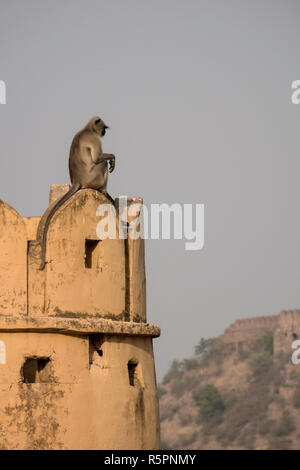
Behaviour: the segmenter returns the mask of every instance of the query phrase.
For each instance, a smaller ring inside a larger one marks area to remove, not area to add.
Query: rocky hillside
[[[195,349],[195,356],[180,362],[175,360],[159,387],[160,403],[162,449],[298,449],[300,445],[300,365],[295,365],[291,362],[292,348],[274,353],[274,332],[261,330],[261,337],[243,344],[225,344],[221,338],[206,340],[202,339]]]

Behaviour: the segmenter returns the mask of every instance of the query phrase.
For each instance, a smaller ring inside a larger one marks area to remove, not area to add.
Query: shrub
[[[273,436],[280,437],[285,436],[290,434],[295,428],[293,421],[290,415],[286,412],[285,411],[282,415],[278,424],[275,428],[273,432]]]
[[[252,429],[248,429],[243,432],[242,433],[238,440],[238,444],[248,450],[254,450],[255,440],[255,431]]]
[[[225,409],[225,405],[222,397],[218,389],[212,384],[207,384],[201,389],[193,394],[193,398],[197,406],[199,411],[199,415],[201,420],[210,420],[214,415],[222,413]]]
[[[163,378],[162,383],[165,385],[175,378],[180,376],[182,372],[182,364],[180,361],[176,360],[175,359],[172,363],[170,368]]]
[[[176,401],[176,403],[172,403],[166,406],[160,408],[160,418],[161,422],[165,421],[166,420],[172,420],[175,414],[177,414],[179,410],[179,405]]]
[[[286,439],[280,438],[272,438],[269,442],[269,446],[268,450],[289,450],[290,448],[291,441]]]
[[[294,370],[292,370],[289,377],[291,381],[292,379],[292,381],[296,381],[300,378],[299,377],[296,371]]]
[[[173,446],[170,446],[169,443],[168,443],[163,439],[161,439],[160,448],[162,450],[172,450],[176,447]]]
[[[210,339],[206,340],[202,337],[198,345],[196,345],[194,349],[195,349],[195,355],[197,356],[201,356],[207,352],[210,346],[211,342],[211,340]]]
[[[244,361],[248,359],[249,359],[250,353],[249,349],[247,349],[244,347],[238,350],[238,358],[240,361]]]
[[[300,390],[298,390],[300,389],[296,390],[293,396],[293,404],[295,408],[300,408]]]
[[[189,375],[185,375],[184,378],[185,387],[185,391],[192,391],[198,388],[198,387],[201,382],[202,378],[197,374],[191,374]]]
[[[269,419],[266,417],[264,417],[260,422],[258,427],[258,431],[260,435],[265,435],[270,433],[274,425],[274,420],[270,419]]]
[[[248,362],[248,364],[253,374],[259,376],[265,374],[271,369],[272,365],[272,360],[270,354],[266,352],[259,352],[252,356],[252,357]]]
[[[196,432],[192,432],[192,433],[180,435],[179,438],[179,442],[178,442],[176,447],[180,449],[183,447],[189,446],[190,445],[194,442],[197,437],[198,433]]]
[[[226,415],[223,420],[216,433],[216,436],[223,446],[227,446],[237,440],[239,445],[243,446],[250,450],[254,444],[253,438],[261,422],[266,415],[271,398],[269,390],[269,382],[264,380],[256,380],[248,386],[246,390],[242,390],[228,393],[228,402],[225,393],[223,396],[225,400],[226,411]],[[227,404],[230,400],[231,395],[231,405]]]
[[[193,370],[199,366],[199,362],[198,359],[194,358],[190,358],[188,359],[184,359],[182,363],[182,369],[185,371]]]
[[[183,411],[182,411],[178,413],[178,417],[181,425],[184,426],[190,425],[193,420],[193,418],[190,414]]]
[[[170,387],[170,392],[171,390],[172,395],[174,395],[178,398],[179,397],[185,392],[186,388],[186,384],[184,380],[181,379],[183,378],[174,378],[176,379],[172,380]]]
[[[269,355],[273,355],[274,347],[274,337],[273,332],[269,331],[266,331],[264,335],[257,341],[258,346],[260,347],[262,351],[271,354]]]

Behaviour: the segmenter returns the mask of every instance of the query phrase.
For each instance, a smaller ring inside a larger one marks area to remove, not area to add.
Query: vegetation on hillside
[[[220,339],[202,339],[196,347],[194,357],[180,361],[174,361],[159,387],[161,419],[162,448],[167,449],[233,448],[238,449],[281,449],[298,448],[300,444],[300,424],[297,428],[300,415],[300,370],[290,362],[290,352],[274,354],[272,332],[265,331],[259,339],[238,348],[233,345],[224,344]]]

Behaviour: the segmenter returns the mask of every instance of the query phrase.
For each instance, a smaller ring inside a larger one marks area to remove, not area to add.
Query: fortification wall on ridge
[[[254,341],[262,336],[267,331],[272,331],[274,334],[274,353],[278,352],[281,350],[285,350],[292,349],[292,342],[295,340],[300,338],[300,310],[295,309],[293,310],[282,311],[277,315],[248,318],[237,320],[225,330],[224,334],[219,338],[224,342],[228,344],[241,344]]]
[[[233,343],[246,342],[254,340],[262,336],[263,332],[267,330],[270,331],[274,331],[278,325],[279,322],[278,315],[272,315],[274,316],[269,316],[249,318],[241,319],[237,320],[231,325],[227,328],[221,338],[225,343]]]

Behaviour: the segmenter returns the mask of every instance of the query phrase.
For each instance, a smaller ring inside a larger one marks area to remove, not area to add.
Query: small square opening
[[[95,250],[100,242],[100,240],[96,240],[86,239],[85,242],[85,267],[89,269],[97,268],[97,254]]]
[[[50,358],[42,357],[27,357],[22,367],[21,371],[21,375],[24,383],[45,383],[53,381],[51,368],[50,365]]]

